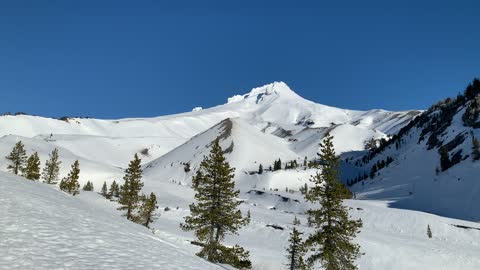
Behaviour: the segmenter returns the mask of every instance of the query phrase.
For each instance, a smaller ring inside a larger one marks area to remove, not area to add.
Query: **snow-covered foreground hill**
[[[191,250],[186,250],[160,237],[154,235],[148,230],[143,227],[128,221],[112,211],[106,211],[101,207],[89,202],[92,194],[83,194],[83,200],[66,194],[44,184],[30,181],[4,173],[0,173],[0,269],[140,269],[223,269],[194,256]]]
[[[0,269],[220,269],[224,266],[211,265],[193,254],[199,250],[188,242],[194,239],[192,233],[183,232],[178,225],[188,213],[188,204],[192,201],[193,193],[190,187],[169,183],[156,186],[149,185],[148,189],[155,189],[158,195],[160,209],[153,225],[154,233],[137,224],[127,221],[116,208],[116,203],[107,200],[93,192],[83,192],[78,196],[73,197],[45,184],[31,181],[4,173],[0,173],[0,237]],[[345,203],[351,207],[350,213],[355,218],[361,218],[365,224],[356,240],[365,254],[358,261],[359,269],[381,270],[386,269],[397,270],[412,269],[433,270],[446,269],[470,270],[480,269],[480,226],[476,223],[446,218],[419,212],[389,208],[387,202],[350,200]],[[251,210],[252,223],[241,230],[239,235],[227,237],[227,244],[240,244],[250,251],[254,269],[275,270],[283,268],[286,261],[284,252],[295,215],[301,220],[300,229],[307,234],[312,230],[306,226],[304,210],[311,206],[304,203],[299,193],[251,191],[241,193],[240,198],[246,201],[241,206],[242,211]],[[432,229],[433,238],[429,239],[426,233],[428,224]],[[267,225],[276,225],[277,229]],[[171,210],[165,211],[166,206]]]

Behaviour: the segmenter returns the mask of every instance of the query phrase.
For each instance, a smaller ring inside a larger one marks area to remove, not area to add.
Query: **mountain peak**
[[[245,100],[251,100],[258,104],[262,101],[268,98],[269,99],[280,97],[291,98],[300,97],[285,83],[281,81],[279,82],[275,82],[259,87],[253,88],[249,93],[241,95],[236,95],[229,98],[227,104],[233,103]]]

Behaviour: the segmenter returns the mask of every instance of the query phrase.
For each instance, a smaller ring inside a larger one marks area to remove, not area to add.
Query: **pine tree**
[[[94,191],[93,183],[89,181],[87,181],[87,183],[83,186],[82,190],[85,191]]]
[[[302,185],[299,189],[300,193],[304,195],[305,194],[307,193],[308,189],[307,183],[306,182],[302,188]]]
[[[238,195],[239,191],[235,190],[234,171],[224,157],[222,149],[219,144],[218,137],[213,143],[212,148],[209,155],[204,158],[199,167],[202,177],[194,186],[196,192],[195,197],[196,203],[190,204],[190,215],[185,218],[185,222],[180,225],[183,230],[188,231],[194,231],[199,243],[204,247],[197,255],[213,262],[229,264],[238,268],[250,268],[251,264],[248,259],[249,253],[239,246],[235,246],[231,248],[226,247],[221,244],[227,234],[236,234],[241,227],[249,223],[249,218],[242,218],[242,214],[238,207],[241,203],[235,199]]]
[[[141,180],[142,176],[141,159],[139,159],[137,154],[134,154],[134,160],[130,161],[129,166],[125,171],[124,184],[121,188],[119,202],[122,206],[118,209],[123,210],[127,210],[126,215],[127,219],[133,220],[135,211],[138,207],[140,201],[140,197],[139,193],[144,185]]]
[[[305,242],[306,247],[310,249],[312,253],[307,259],[308,264],[312,266],[318,262],[327,270],[350,270],[357,269],[354,262],[360,255],[359,251],[360,247],[352,242],[362,224],[361,220],[350,220],[347,208],[342,203],[342,191],[339,182],[339,167],[340,163],[339,158],[335,153],[331,135],[327,134],[324,140],[320,145],[321,150],[319,155],[323,165],[321,171],[317,171],[311,180],[315,185],[309,189],[305,196],[306,200],[312,203],[318,203],[320,208],[307,210],[308,223],[315,228],[315,232],[308,236]]]
[[[17,142],[12,150],[8,156],[6,156],[6,159],[10,161],[10,163],[12,163],[7,166],[7,169],[16,175],[24,171],[25,167],[25,164],[27,160],[26,152],[23,145],[22,141],[18,141],[20,142]]]
[[[277,160],[274,162],[274,164],[273,171],[280,170],[281,170],[281,159]]]
[[[106,198],[108,198],[109,197],[107,185],[105,180],[104,182],[101,190],[101,195]]]
[[[141,205],[138,216],[136,221],[141,224],[148,228],[149,228],[149,224],[153,221],[153,217],[156,209],[157,209],[157,202],[155,194],[153,192],[148,196],[144,196],[146,195],[141,196],[142,205]]]
[[[39,180],[40,176],[40,160],[37,152],[36,152],[30,156],[27,161],[27,162],[23,175],[26,178],[34,181]]]
[[[60,191],[61,190],[63,191],[66,190],[66,184],[64,179],[62,179],[59,184]]]
[[[59,160],[58,149],[55,148],[51,153],[50,156],[49,154],[50,159],[46,161],[45,166],[43,169],[42,174],[42,178],[44,181],[44,183],[51,184],[56,184],[58,180],[61,161]]]
[[[441,170],[443,171],[447,170],[450,166],[450,162],[451,163],[449,158],[449,154],[447,150],[443,145],[439,150],[440,156],[440,160]]]
[[[66,177],[62,179],[60,187],[62,190],[67,192],[75,196],[75,195],[79,194],[79,191],[80,185],[78,181],[79,179],[79,174],[80,172],[79,163],[77,159],[72,165],[71,167],[71,171],[69,173]]]
[[[427,225],[427,234],[428,238],[432,238],[432,233],[431,229],[429,225]]]
[[[303,257],[306,251],[302,241],[301,235],[304,234],[297,230],[296,226],[300,224],[300,222],[295,216],[293,223],[294,226],[292,231],[290,234],[289,245],[287,249],[286,248],[287,253],[287,257],[288,261],[287,266],[289,270],[305,270],[309,268],[304,261]]]
[[[258,174],[262,174],[263,172],[263,168],[262,164],[259,165]]]
[[[473,146],[472,147],[472,157],[474,161],[480,160],[480,141],[479,143],[478,139],[474,138],[472,142]]]
[[[119,192],[119,188],[118,185],[115,180],[114,180],[111,185],[109,190],[108,195],[110,198],[113,197],[118,197]]]

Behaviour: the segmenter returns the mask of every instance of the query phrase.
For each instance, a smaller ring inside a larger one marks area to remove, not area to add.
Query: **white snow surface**
[[[146,181],[145,191],[155,190],[159,200],[159,206],[153,226],[154,233],[139,225],[127,221],[117,209],[118,205],[93,192],[83,192],[78,196],[70,196],[46,184],[35,182],[5,173],[0,173],[0,211],[1,215],[0,269],[224,269],[208,263],[194,255],[199,249],[188,242],[194,238],[192,233],[182,231],[178,225],[188,213],[188,204],[194,199],[191,187],[167,182]],[[353,218],[361,218],[364,225],[355,242],[359,243],[364,254],[357,262],[360,269],[390,269],[394,270],[415,269],[473,270],[480,268],[480,226],[476,223],[446,218],[420,212],[388,208],[388,201],[347,200],[346,205],[350,207],[350,213]],[[286,262],[285,251],[294,215],[301,220],[300,230],[306,234],[313,230],[306,225],[305,209],[316,206],[305,203],[299,193],[259,191],[241,192],[240,198],[246,202],[241,205],[242,212],[251,211],[252,222],[235,236],[229,236],[226,240],[227,245],[239,244],[250,251],[253,269],[283,269]],[[426,233],[427,224],[432,228],[433,238],[429,239]],[[277,230],[266,225],[278,225],[284,230]],[[470,229],[459,228],[452,225],[460,225]]]
[[[114,179],[121,184],[124,169],[135,153],[143,160],[145,193],[156,192],[159,207],[152,232],[125,219],[115,202],[106,200],[94,192],[83,192],[78,196],[72,197],[50,186],[0,172],[0,268],[11,269],[215,269],[219,267],[195,257],[198,247],[189,244],[194,238],[193,233],[182,231],[178,226],[189,212],[188,205],[193,202],[194,192],[190,186],[192,177],[204,155],[208,154],[212,141],[218,137],[228,160],[235,169],[236,186],[241,192],[238,198],[245,201],[240,207],[242,212],[251,211],[252,223],[240,231],[238,236],[227,236],[226,245],[239,244],[250,251],[254,269],[275,270],[284,268],[286,247],[294,215],[302,221],[300,228],[306,235],[312,231],[306,224],[305,210],[316,206],[305,203],[298,190],[316,170],[300,168],[270,172],[268,168],[277,159],[281,158],[283,167],[286,161],[296,160],[298,164],[303,164],[304,157],[315,158],[319,144],[327,132],[335,135],[336,152],[357,157],[366,140],[373,138],[388,138],[417,115],[419,111],[391,112],[381,110],[357,111],[334,108],[303,99],[282,82],[275,82],[229,99],[227,104],[186,113],[159,117],[106,120],[71,118],[67,121],[31,116],[0,116],[0,153],[5,157],[16,142],[22,139],[28,154],[38,151],[43,165],[54,147],[59,149],[62,164],[61,177],[65,176],[74,160],[80,160],[80,182],[92,181],[97,192],[105,180],[109,185]],[[417,145],[418,133],[407,134],[401,151],[389,150],[381,155],[395,155],[395,161],[374,180],[352,187],[361,200],[345,201],[353,218],[362,218],[364,226],[356,239],[365,254],[357,262],[360,269],[382,270],[425,269],[480,269],[480,224],[459,219],[478,221],[479,183],[473,175],[478,175],[478,163],[463,162],[437,177],[434,172],[439,160],[436,150],[426,151],[424,142]],[[460,115],[455,118],[452,125],[443,136],[448,141],[459,132],[470,131],[462,126]],[[355,175],[359,169],[343,164],[346,172]],[[469,151],[471,144],[468,138],[459,148]],[[428,224],[432,228],[433,238],[427,239],[426,231]],[[0,170],[6,171],[6,159],[0,160]],[[131,252],[137,258],[131,262],[125,258]],[[263,175],[255,173],[261,163],[264,169]],[[279,225],[285,230],[276,230],[266,225]],[[185,171],[186,162],[190,164],[190,171]]]
[[[480,139],[480,130],[465,126],[462,120],[464,108],[460,108],[455,114],[445,131],[439,135],[439,140],[447,144],[459,136],[464,136],[464,141],[450,151],[450,157],[456,152],[461,151],[462,161],[445,171],[440,171],[440,156],[438,152],[438,147],[429,150],[427,143],[430,133],[426,134],[424,139],[420,141],[421,129],[414,127],[401,138],[402,144],[397,150],[394,144],[389,147],[365,166],[357,171],[370,171],[371,166],[379,160],[385,160],[387,156],[393,157],[394,161],[391,165],[379,171],[377,176],[373,179],[365,180],[363,185],[359,183],[353,186],[352,190],[358,193],[358,197],[363,199],[390,200],[393,207],[417,210],[444,216],[480,222],[480,185],[479,176],[480,162],[472,160],[472,136]]]
[[[45,184],[30,181],[1,172],[0,177],[0,212],[2,217],[0,221],[0,269],[176,269],[180,270],[189,269],[222,269],[195,256],[191,252],[153,234],[143,227],[128,221],[116,213],[98,207],[90,202],[89,196],[94,194],[83,194],[84,200],[63,193]]]
[[[191,112],[151,118],[137,118],[114,120],[103,120],[87,118],[70,118],[66,121],[27,115],[9,116],[11,115],[0,116],[0,135],[15,135],[24,137],[42,139],[76,153],[82,157],[91,160],[107,162],[114,166],[125,166],[130,158],[135,152],[139,153],[148,148],[147,155],[142,156],[145,163],[157,158],[179,146],[196,135],[207,130],[226,118],[240,118],[265,133],[279,133],[283,130],[293,134],[313,128],[323,128],[338,129],[337,133],[348,132],[341,129],[343,124],[355,126],[364,136],[350,136],[349,140],[354,142],[339,148],[339,152],[363,149],[363,141],[370,136],[378,137],[395,132],[416,115],[419,111],[390,112],[381,110],[355,111],[335,108],[315,103],[304,99],[295,93],[284,82],[277,82],[256,88],[249,93],[229,100],[227,104],[201,110],[195,109]],[[110,159],[98,153],[115,153],[114,158]]]

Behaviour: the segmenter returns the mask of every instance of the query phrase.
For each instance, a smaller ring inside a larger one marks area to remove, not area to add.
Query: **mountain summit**
[[[232,97],[228,98],[227,104],[238,102],[244,100],[257,104],[270,100],[278,98],[293,99],[298,98],[303,99],[292,90],[290,88],[287,84],[281,81],[282,82],[274,82],[260,87],[254,88],[248,93],[243,95],[236,95]]]

